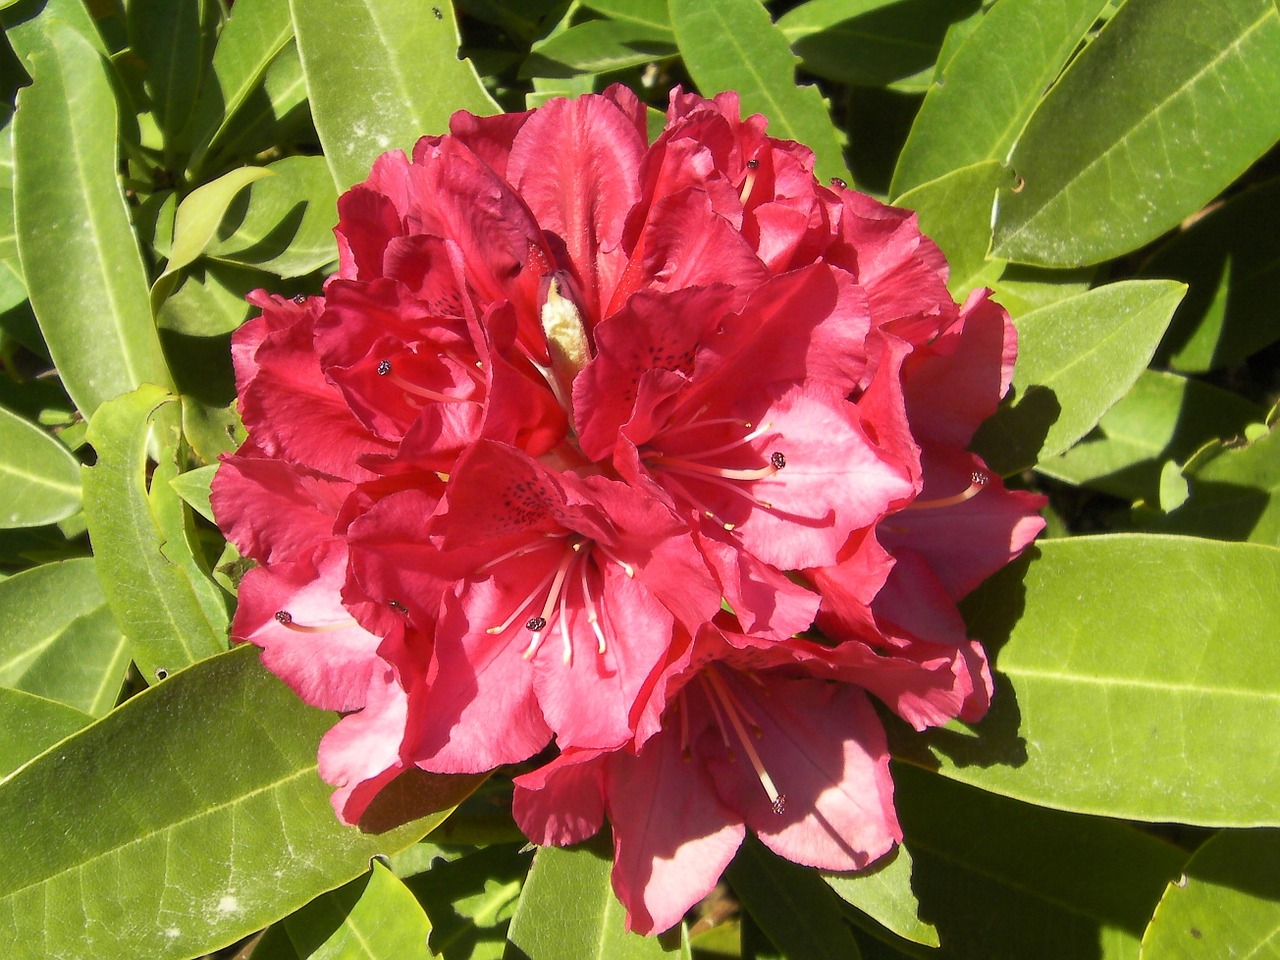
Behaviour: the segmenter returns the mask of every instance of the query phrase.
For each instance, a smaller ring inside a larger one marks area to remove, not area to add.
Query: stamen
[[[376,371],[378,375],[401,388],[404,392],[436,402],[468,402],[467,398],[450,396],[415,384],[401,377],[393,372],[391,361],[383,358],[379,363]]]
[[[573,550],[565,552],[552,576],[550,586],[540,615],[531,619],[525,626],[533,632],[533,639],[523,655],[525,659],[531,658],[540,644],[542,632],[546,629],[550,617],[561,597],[561,592],[565,577],[570,567],[577,556],[577,550],[580,544],[575,544]],[[566,626],[562,617],[561,628],[567,639]]]
[[[522,546],[507,552],[492,560],[488,561],[476,569],[478,573],[490,569],[506,560],[532,553],[551,545],[548,541],[563,539],[565,534],[553,533],[545,535],[542,542]]]
[[[327,633],[347,629],[357,622],[352,618],[346,618],[340,621],[332,622],[327,624],[303,625],[295,623],[291,614],[286,610],[278,610],[274,616],[275,620],[283,626],[292,631],[300,633],[311,634]]]
[[[532,632],[538,632],[545,629],[547,625],[547,621],[543,618],[539,616],[530,618],[525,624],[525,628]]]
[[[580,587],[587,613],[587,619],[598,641],[598,654],[604,654],[606,650],[606,639],[599,624],[598,615],[590,590],[587,575],[587,566],[584,562],[579,568],[580,580]]]
[[[635,574],[635,568],[630,564],[623,561],[610,550],[598,542],[593,545],[610,560],[622,568],[625,574],[630,578],[634,578]]]
[[[766,422],[738,440],[707,450],[697,452],[697,459],[703,459],[733,450],[746,445],[769,432],[772,428],[771,422]],[[744,426],[750,427],[749,423]]]
[[[676,480],[675,476],[669,471],[663,478],[664,485],[683,499],[710,520],[730,532],[735,528],[735,524],[725,522],[713,512],[702,507],[701,503],[682,483]]]
[[[682,467],[669,467],[672,471],[694,475],[704,482],[722,487],[764,509],[773,510],[773,504],[754,496],[730,480],[714,474],[714,472],[708,470],[705,474],[701,471],[691,472]],[[764,477],[735,477],[734,479],[760,479]],[[768,468],[770,472],[762,476],[770,476],[777,472],[773,468]]]
[[[509,617],[502,623],[496,626],[487,628],[486,632],[492,635],[497,635],[506,631],[519,617],[528,606],[546,587],[554,579],[555,571],[546,574],[536,587],[517,605]]]
[[[960,493],[950,497],[925,500],[916,500],[906,506],[903,510],[934,509],[952,506],[968,501],[977,495],[987,483],[989,478],[984,474],[976,471],[971,474],[969,487]]]
[[[713,669],[708,669],[704,675],[713,690],[721,700],[725,712],[750,760],[757,777],[771,802],[771,808],[775,814],[785,813],[787,797],[778,791],[754,747],[738,713],[742,708]],[[752,724],[758,731],[759,727],[752,720]]]
[[[670,468],[682,473],[733,480],[748,481],[765,479],[776,474],[779,468],[772,461],[769,466],[752,469],[735,469],[715,467],[684,459],[660,455],[650,458],[650,462]]]
[[[567,591],[562,591],[559,600],[558,623],[562,641],[562,661],[565,666],[569,666],[572,661],[572,646],[568,628],[567,599]]]
[[[785,455],[779,451],[775,451],[771,453],[770,458],[771,465],[777,470],[783,469],[787,463]]]
[[[722,425],[732,425],[739,426],[750,431],[753,425],[749,422],[735,418],[714,418],[705,420],[694,420],[664,429],[660,432],[660,436],[665,438],[694,429]]]

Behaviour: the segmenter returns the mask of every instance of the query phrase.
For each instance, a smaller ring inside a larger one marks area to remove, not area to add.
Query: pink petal
[[[564,846],[581,842],[595,835],[601,828],[604,817],[604,766],[600,751],[571,749],[563,752],[548,764],[515,778],[512,814],[521,830],[533,842],[541,846]]]
[[[319,745],[319,773],[323,779],[337,787],[332,796],[332,805],[343,823],[354,826],[379,791],[406,768],[400,754],[407,716],[407,698],[393,667],[386,665],[371,677],[364,710],[345,717],[325,734]]]

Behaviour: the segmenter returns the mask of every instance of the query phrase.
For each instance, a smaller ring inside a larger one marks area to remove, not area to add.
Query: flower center
[[[781,450],[769,452],[766,465],[755,467],[731,467],[715,462],[717,458],[746,448],[757,454],[750,444],[772,432],[772,423],[766,423],[754,428],[750,422],[729,418],[695,421],[666,429],[652,440],[643,457],[644,462],[654,471],[662,475],[662,482],[672,492],[727,530],[733,530],[736,524],[726,523],[710,510],[682,478],[686,478],[724,489],[762,509],[773,510],[773,504],[754,495],[746,484],[772,477],[787,466],[787,457]],[[680,435],[696,429],[722,427],[726,425],[746,430],[746,434],[737,439],[704,449],[685,449],[679,457],[652,449],[655,442],[670,444]]]

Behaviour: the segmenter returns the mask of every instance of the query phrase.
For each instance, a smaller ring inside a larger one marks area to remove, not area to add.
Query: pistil
[[[950,497],[925,500],[915,500],[903,509],[907,510],[918,510],[937,509],[957,505],[973,498],[981,491],[988,481],[988,477],[984,474],[974,471],[970,477],[970,485],[963,491]]]
[[[294,632],[308,634],[319,634],[348,629],[357,624],[353,618],[346,618],[342,620],[321,624],[307,625],[296,623],[292,615],[286,610],[279,610],[274,615],[275,620],[281,625]]]
[[[763,736],[760,727],[752,720],[738,700],[720,677],[714,665],[702,674],[706,679],[710,688],[715,694],[755,772],[757,777],[770,801],[774,814],[781,814],[785,812],[787,801],[786,795],[779,792],[757,752],[743,723],[743,715],[751,722],[755,738]],[[721,731],[724,737],[723,725]]]

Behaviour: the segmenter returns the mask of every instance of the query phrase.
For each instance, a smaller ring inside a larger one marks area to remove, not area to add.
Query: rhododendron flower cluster
[[[766,136],[763,117],[741,118],[737,98],[673,94],[664,131],[649,144],[644,106],[624,87],[499,117],[454,116],[448,135],[420,139],[411,157],[389,152],[339,201],[339,269],[316,298],[251,297],[261,311],[232,341],[246,444],[221,464],[212,493],[218,521],[241,552],[258,563],[241,582],[234,637],[262,646],[264,663],[312,705],[346,714],[321,742],[319,763],[341,818],[354,823],[380,789],[411,766],[440,773],[479,772],[537,757],[544,762],[516,779],[514,816],[537,844],[573,844],[612,824],[615,885],[634,930],[664,930],[711,889],[749,829],[782,857],[831,871],[862,869],[899,841],[884,732],[869,695],[919,729],[985,713],[992,685],[983,649],[967,637],[954,603],[1022,550],[1041,528],[1038,497],[1006,489],[965,446],[1007,388],[1017,343],[1006,313],[980,290],[959,307],[947,293],[945,260],[908,213],[815,177],[808,148]]]

